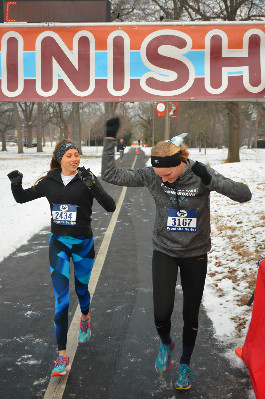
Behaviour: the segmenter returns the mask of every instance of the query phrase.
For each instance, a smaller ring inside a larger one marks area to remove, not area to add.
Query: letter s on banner
[[[169,29],[165,29],[151,33],[143,40],[140,51],[142,60],[146,67],[152,70],[154,72],[148,72],[143,75],[140,80],[140,84],[143,90],[153,95],[166,96],[178,95],[188,90],[193,84],[195,77],[195,70],[193,64],[184,56],[181,54],[188,52],[192,47],[192,40],[188,35],[182,32]],[[177,61],[172,62],[172,58]],[[171,69],[173,65],[174,70]]]

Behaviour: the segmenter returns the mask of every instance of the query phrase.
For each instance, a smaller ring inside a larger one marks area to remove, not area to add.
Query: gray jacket
[[[199,256],[208,252],[211,248],[210,225],[210,192],[215,191],[228,197],[237,202],[245,202],[250,200],[252,195],[247,185],[236,182],[223,176],[210,167],[206,166],[208,171],[212,176],[211,183],[207,186],[202,183],[201,179],[192,172],[191,168],[194,163],[192,160],[187,160],[187,165],[183,174],[169,187],[163,184],[162,180],[154,171],[152,167],[147,167],[133,170],[129,169],[117,169],[115,164],[114,155],[116,140],[110,139],[105,139],[103,156],[102,161],[102,178],[103,180],[116,185],[132,187],[147,187],[154,199],[156,206],[156,214],[153,235],[153,245],[154,249],[174,257],[184,258],[187,257]],[[195,223],[197,227],[193,228]],[[169,217],[173,215],[173,219]]]

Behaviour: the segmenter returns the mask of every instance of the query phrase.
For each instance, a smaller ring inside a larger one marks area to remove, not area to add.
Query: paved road
[[[92,335],[88,344],[78,346],[62,399],[154,399],[171,399],[183,397],[191,399],[247,399],[251,385],[247,369],[233,368],[223,354],[230,348],[214,339],[212,325],[202,306],[200,317],[200,329],[192,365],[195,371],[196,380],[189,392],[174,392],[173,385],[176,365],[180,355],[182,322],[181,317],[182,297],[180,287],[177,288],[175,310],[172,322],[173,336],[176,342],[175,358],[172,369],[164,378],[155,373],[154,364],[157,348],[159,343],[154,326],[152,312],[151,263],[152,252],[151,237],[155,210],[153,200],[145,188],[128,188],[122,205],[102,271],[91,304]],[[48,254],[49,227],[47,227],[1,263],[0,282],[0,318],[1,322],[0,339],[1,354],[0,361],[0,388],[1,396],[6,399],[30,399],[43,398],[49,383],[49,377],[56,355],[56,349],[53,325],[53,294],[50,280]],[[111,215],[106,214],[95,202],[93,218],[93,227],[96,250],[99,248],[109,223]],[[70,320],[77,306],[77,301],[73,288],[73,276],[71,276],[70,305]],[[103,184],[117,201],[123,188],[105,184]],[[122,167],[131,167],[135,156],[135,150],[131,150],[125,157]],[[136,167],[142,167],[147,161],[142,151],[137,157]]]

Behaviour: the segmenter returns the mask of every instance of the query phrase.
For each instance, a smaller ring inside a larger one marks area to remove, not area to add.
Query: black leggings
[[[175,258],[158,251],[154,251],[152,264],[153,284],[154,315],[156,328],[160,337],[169,335],[171,327],[171,317],[174,307],[175,291],[179,267],[180,271],[181,282],[183,293],[183,318],[184,322],[182,339],[184,344],[191,346],[195,345],[198,328],[198,320],[199,310],[203,293],[207,269],[207,254],[196,257],[184,258]]]

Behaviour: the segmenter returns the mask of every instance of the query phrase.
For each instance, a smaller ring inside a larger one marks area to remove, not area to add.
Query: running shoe
[[[194,376],[193,378],[194,371],[186,364],[180,364],[177,370],[177,379],[174,385],[175,389],[178,390],[187,390],[191,388],[191,380],[195,381]]]
[[[59,356],[58,356],[55,362],[55,366],[52,372],[51,376],[54,377],[67,375],[65,374],[70,371],[71,367],[69,363],[69,357],[65,357],[61,355]]]
[[[79,331],[78,338],[79,343],[84,343],[88,341],[91,335],[90,322],[90,316],[89,314],[89,319],[86,321],[82,321],[80,317],[80,327]]]
[[[158,351],[158,353],[155,364],[156,371],[161,375],[170,370],[171,364],[171,360],[173,353],[173,352],[175,345],[173,341],[169,346],[161,343],[160,344]]]

